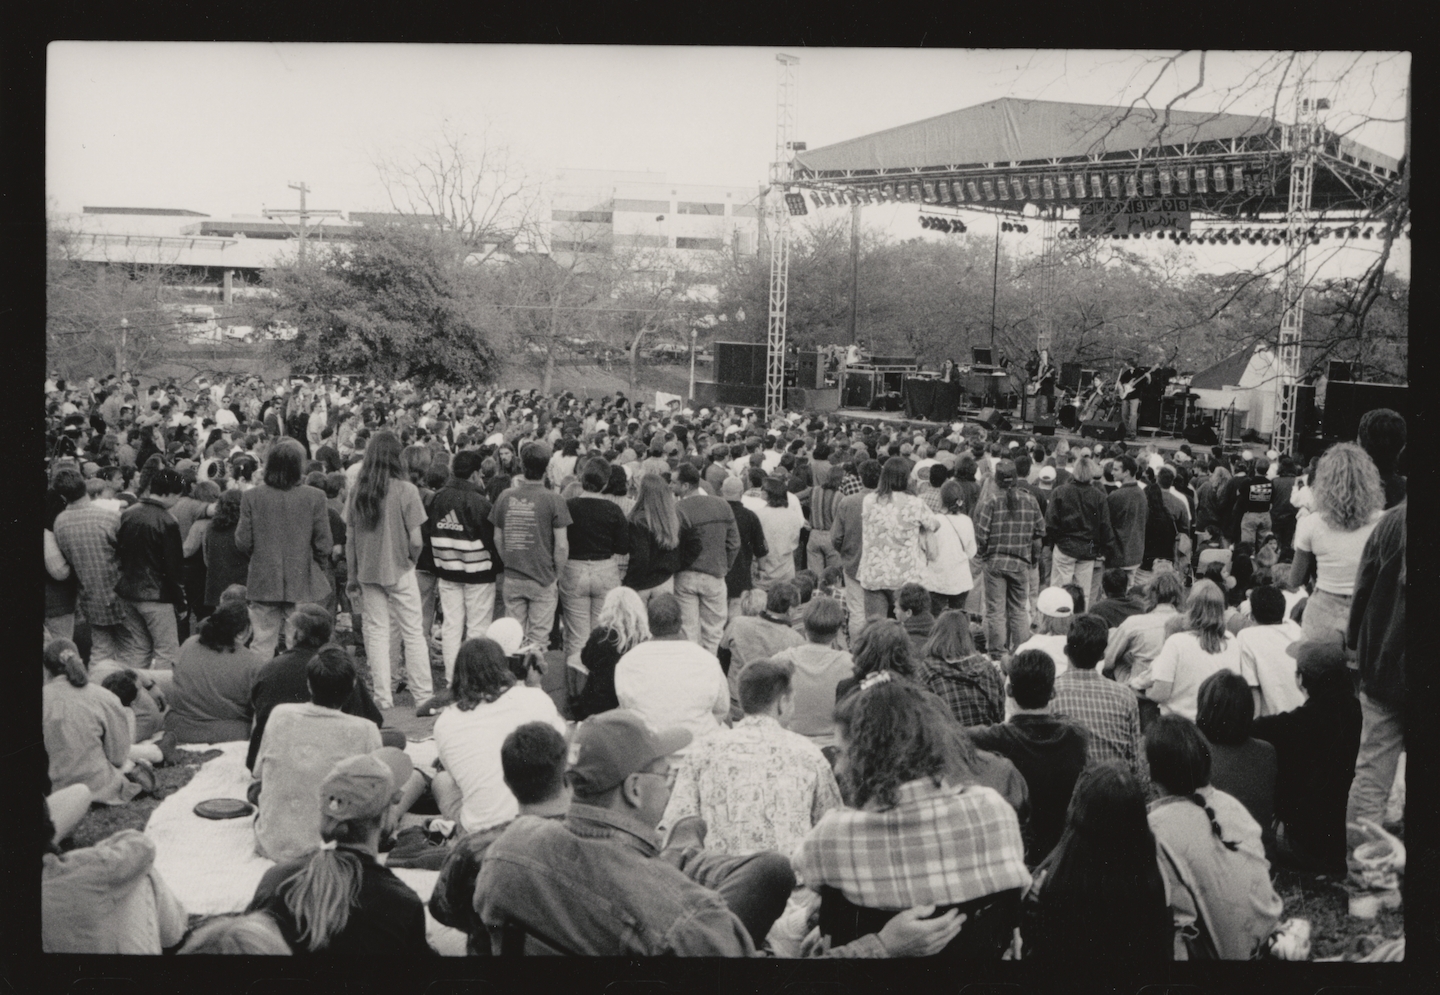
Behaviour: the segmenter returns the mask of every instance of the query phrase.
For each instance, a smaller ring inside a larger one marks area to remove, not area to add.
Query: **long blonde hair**
[[[332,939],[345,929],[352,908],[357,904],[363,879],[363,861],[356,852],[342,848],[316,850],[303,866],[279,886],[278,893],[295,920],[297,941],[313,952],[326,948]],[[321,834],[340,843],[365,838],[368,832],[383,819],[383,814],[367,819],[353,819],[335,826],[336,831]]]
[[[663,477],[647,472],[640,477],[636,502],[630,514],[630,521],[645,528],[652,533],[658,545],[664,550],[672,550],[678,547],[680,527],[675,499]]]
[[[1366,524],[1384,506],[1384,491],[1378,470],[1369,455],[1355,443],[1338,443],[1327,450],[1318,461],[1313,487],[1315,509],[1329,526],[1345,532],[1352,532]]]
[[[1184,617],[1183,631],[1193,632],[1205,653],[1214,654],[1224,650],[1227,640],[1227,633],[1225,627],[1226,596],[1212,580],[1201,580],[1194,585],[1189,596]]]
[[[623,653],[651,637],[646,606],[635,590],[622,586],[613,589],[607,593],[596,621],[597,627],[609,628],[613,634],[613,640],[616,650]]]

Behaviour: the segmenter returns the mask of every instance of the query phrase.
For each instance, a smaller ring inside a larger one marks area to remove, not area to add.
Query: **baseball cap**
[[[1072,616],[1074,612],[1073,598],[1063,588],[1051,586],[1041,591],[1037,599],[1037,608],[1041,614],[1052,617],[1063,618]]]
[[[509,617],[502,617],[492,622],[485,632],[485,638],[491,639],[499,645],[508,657],[518,652],[523,642],[524,634],[521,623],[516,619]]]
[[[331,824],[356,819],[372,818],[385,812],[389,807],[393,796],[410,778],[414,766],[405,751],[392,747],[384,747],[373,752],[348,758],[337,763],[330,771],[321,785],[322,821]]]
[[[570,745],[570,783],[575,790],[586,795],[595,795],[615,787],[631,774],[641,771],[655,760],[673,753],[691,743],[692,733],[683,727],[673,727],[657,731],[650,728],[636,711],[625,709],[615,709],[587,718],[577,727]]]
[[[1042,481],[1054,481],[1057,476],[1056,468],[1051,466],[1043,466],[1039,473],[1039,479]]]

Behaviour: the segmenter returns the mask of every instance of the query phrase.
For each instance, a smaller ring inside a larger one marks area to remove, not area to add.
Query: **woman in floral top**
[[[921,530],[936,531],[941,521],[918,497],[907,493],[909,462],[901,457],[892,457],[885,463],[876,492],[865,497],[862,507],[862,553],[856,576],[865,593],[866,617],[870,620],[884,618],[892,614],[896,592],[903,584],[923,581],[927,562],[921,543]]]

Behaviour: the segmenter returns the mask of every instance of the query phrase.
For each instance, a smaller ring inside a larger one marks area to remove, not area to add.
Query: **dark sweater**
[[[1110,514],[1106,496],[1097,488],[1071,480],[1053,490],[1046,512],[1047,543],[1067,555],[1080,560],[1100,559],[1106,555],[1113,542]]]
[[[235,548],[235,527],[220,530],[212,523],[203,540],[203,550],[206,566],[205,579],[204,604],[209,607],[218,606],[219,598],[226,588],[234,584],[246,585],[249,571],[249,556]]]
[[[662,584],[680,570],[687,553],[692,557],[698,549],[699,540],[694,530],[682,526],[679,545],[674,549],[666,550],[659,546],[654,535],[646,528],[632,521],[628,523],[630,547],[630,559],[622,584],[637,591],[642,591]]]
[[[1033,867],[1046,857],[1058,841],[1064,827],[1066,813],[1076,781],[1087,760],[1089,733],[1082,727],[1050,714],[1022,713],[1001,724],[971,728],[969,732],[976,747],[993,751],[1011,760],[1024,778],[1028,787],[1030,817],[1022,832],[1025,842],[1027,864]]]
[[[1272,832],[1277,769],[1276,752],[1271,744],[1263,740],[1251,738],[1238,745],[1210,743],[1212,759],[1211,784],[1242,802],[1268,838]]]
[[[1088,613],[1102,618],[1111,629],[1117,628],[1127,617],[1146,613],[1148,609],[1142,598],[1135,595],[1127,595],[1119,598],[1107,598],[1097,602],[1088,609]]]
[[[694,557],[682,561],[682,569],[700,572],[719,578],[724,578],[738,556],[740,541],[735,516],[725,499],[697,493],[678,501],[677,507],[682,523],[691,527],[695,532],[697,540],[697,551]]]
[[[1115,537],[1115,546],[1111,555],[1106,557],[1108,567],[1133,567],[1141,565],[1144,555],[1148,513],[1145,495],[1136,483],[1127,483],[1118,487],[1106,497],[1111,526]]]
[[[1357,572],[1346,644],[1356,650],[1362,690],[1369,697],[1392,709],[1400,709],[1404,703],[1406,687],[1405,662],[1407,636],[1405,626],[1406,580],[1406,527],[1408,502],[1403,502],[1383,515],[1366,542]]]
[[[569,555],[571,560],[600,561],[630,552],[630,529],[623,512],[617,504],[598,494],[590,494],[569,499],[566,503],[573,523],[568,527]]]
[[[752,566],[755,559],[768,554],[763,528],[756,514],[738,501],[728,501],[735,519],[740,540],[739,550],[726,575],[727,593],[728,598],[737,598],[753,587]]]
[[[1350,785],[1353,777],[1361,733],[1362,720],[1360,704],[1348,688],[1341,687],[1337,693],[1313,694],[1297,709],[1256,719],[1251,730],[1254,737],[1274,745],[1277,765],[1274,804],[1275,817],[1284,823],[1287,842],[1309,857],[1336,869],[1343,867],[1346,853],[1345,818]]]
[[[569,702],[572,718],[578,722],[592,715],[619,707],[614,684],[614,672],[621,655],[614,640],[614,630],[608,627],[597,627],[591,633],[580,655],[581,662],[589,672],[581,693]]]
[[[302,646],[280,653],[260,668],[252,690],[251,701],[254,712],[254,726],[247,753],[247,768],[253,768],[270,714],[276,705],[288,703],[303,703],[311,701],[306,668],[316,651],[315,647]],[[341,708],[342,713],[367,718],[378,726],[383,725],[383,717],[363,683],[357,678],[350,697]]]

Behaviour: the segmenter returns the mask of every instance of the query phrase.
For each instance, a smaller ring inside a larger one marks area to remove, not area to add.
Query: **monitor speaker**
[[[1053,436],[1056,431],[1056,424],[1057,418],[1053,415],[1047,416],[1040,416],[1035,419],[1033,423],[1033,433],[1039,435]]]
[[[1332,382],[1354,380],[1352,366],[1350,362],[1333,360],[1328,362],[1327,381]]]
[[[976,416],[976,420],[986,425],[990,428],[995,429],[999,428],[1003,417],[1001,413],[996,408],[990,407],[985,407],[980,410]]]
[[[1102,441],[1122,441],[1126,434],[1124,423],[1113,421],[1089,421],[1082,423],[1080,433],[1083,438],[1092,438]]]
[[[991,348],[987,347],[972,347],[972,365],[981,366],[989,366],[994,365],[993,360],[993,352]]]

